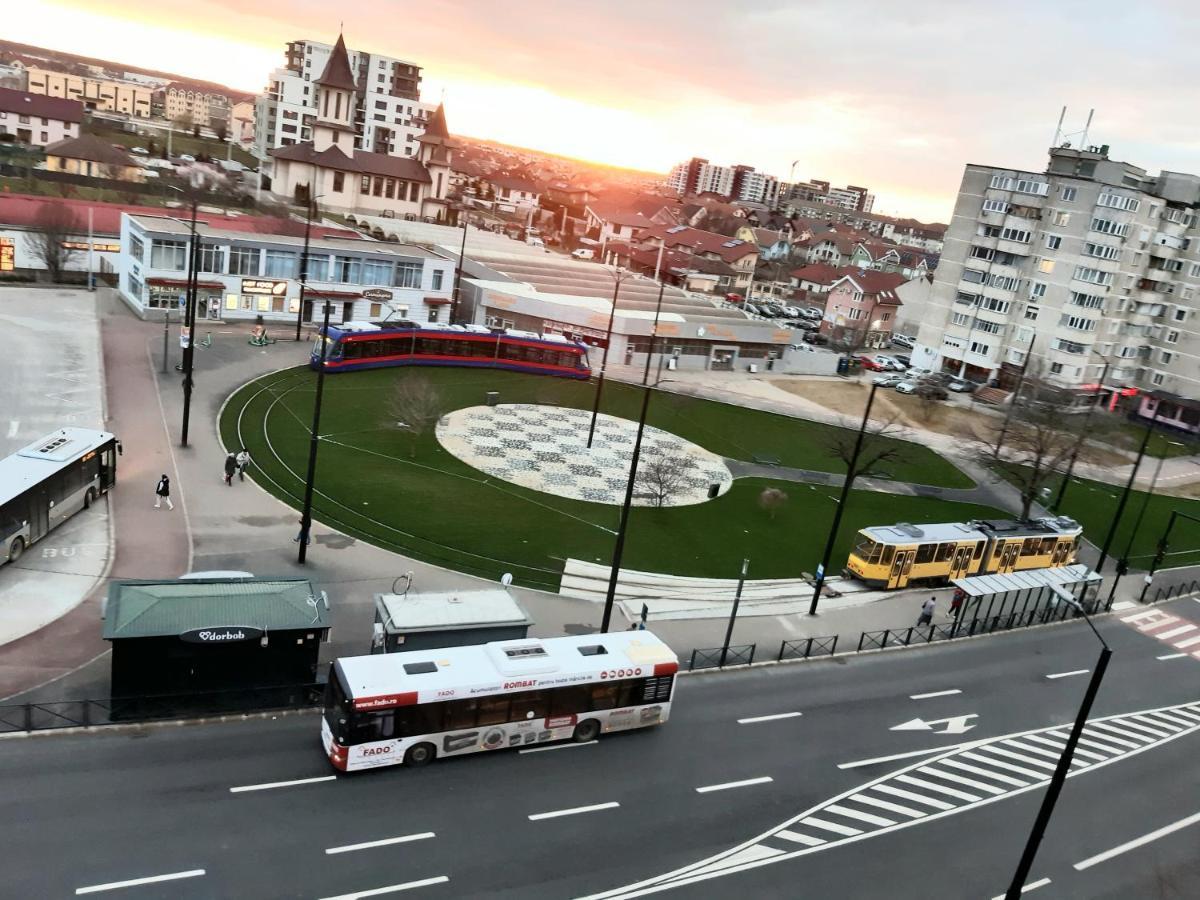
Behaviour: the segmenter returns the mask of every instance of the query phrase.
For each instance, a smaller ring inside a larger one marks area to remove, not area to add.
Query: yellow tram
[[[1082,530],[1078,523],[1066,516],[1024,522],[983,520],[917,526],[905,523],[865,528],[859,531],[845,573],[871,586],[890,589],[916,585],[944,584],[954,578],[1067,565],[1074,563]]]

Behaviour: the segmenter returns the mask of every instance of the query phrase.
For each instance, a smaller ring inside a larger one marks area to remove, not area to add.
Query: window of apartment
[[[1070,294],[1072,304],[1086,308],[1093,309],[1101,309],[1103,305],[1104,299],[1102,296],[1083,293],[1072,291]]]
[[[1173,317],[1174,321],[1178,322],[1182,322],[1186,321],[1188,314],[1188,310],[1184,308],[1177,308],[1174,310]]]
[[[1011,206],[1008,202],[1001,200],[990,199],[983,201],[982,208],[982,213],[994,213],[1005,214],[1009,212]]]
[[[339,171],[334,173],[332,181],[332,191],[336,193],[340,193],[344,192],[345,174]]]
[[[981,224],[977,229],[977,233],[979,236],[992,238],[999,237],[1002,230],[999,226]]]
[[[1118,355],[1122,358],[1131,358],[1137,355],[1137,348],[1127,346],[1122,348],[1121,349]]]
[[[1060,189],[1060,196],[1063,201],[1068,202],[1075,200],[1077,194],[1077,190],[1075,187],[1063,186]]]
[[[154,240],[152,244],[151,261],[150,266],[156,269],[181,270],[185,269],[186,243],[182,241],[166,241]]]
[[[1063,363],[1053,362],[1050,367],[1050,374],[1055,375],[1061,374],[1063,370]]]
[[[395,267],[393,286],[411,288],[419,288],[421,284],[422,266],[420,263],[398,263]]]
[[[1090,242],[1085,242],[1083,246],[1083,253],[1086,255],[1108,260],[1120,258],[1120,247],[1098,244]]]
[[[1007,352],[1007,361],[1013,364],[1019,365],[1023,365],[1028,354],[1024,351],[1018,350],[1014,348],[1010,348]]]
[[[393,276],[393,264],[388,261],[364,260],[363,267],[362,283],[366,285],[391,285]]]
[[[992,177],[990,183],[990,188],[1005,190],[1010,190],[1013,188],[1014,178],[998,174]]]
[[[140,237],[132,233],[130,235],[130,252],[132,257],[136,260],[140,262],[144,261],[144,244]]]
[[[956,350],[962,350],[963,345],[960,339],[947,336],[943,336],[943,346]]]
[[[1009,227],[1003,229],[1000,235],[1002,239],[1018,242],[1028,243],[1030,239],[1030,231]]]
[[[1056,262],[1055,260],[1046,258],[1037,258],[1037,270],[1042,273],[1048,274],[1053,272]]]
[[[1057,339],[1051,343],[1051,349],[1055,349],[1072,354],[1082,354],[1088,350],[1088,346],[1077,342],[1062,339]]]
[[[989,248],[975,246],[971,246],[969,257],[979,259],[986,261],[992,260],[995,254],[995,251]]]
[[[371,186],[371,176],[367,175],[362,175],[360,181],[360,193],[367,196],[370,192]]]
[[[1172,362],[1174,355],[1171,351],[1164,351],[1166,350],[1160,352],[1160,360],[1162,364],[1169,364]]]
[[[971,293],[959,290],[956,295],[955,303],[974,305],[979,301],[981,295]]]
[[[306,280],[312,281],[325,282],[329,282],[329,257],[326,255],[314,255],[310,253],[305,260],[306,271],[305,269]]]
[[[362,260],[356,257],[342,256],[336,256],[334,261],[333,280],[342,283],[361,283]]]
[[[444,275],[444,270],[438,269],[433,271],[432,276],[432,290],[437,291],[442,290]]]
[[[1049,234],[1045,235],[1045,243],[1047,248],[1051,250],[1058,250],[1061,246],[1061,236]]]
[[[1078,280],[1105,286],[1112,284],[1114,274],[1096,269],[1082,266],[1076,266],[1073,277]]]
[[[984,297],[980,304],[980,308],[1000,314],[1008,314],[1011,305],[1009,301],[988,297]]]
[[[1090,318],[1068,314],[1063,314],[1060,319],[1060,325],[1076,330],[1085,331],[1094,331],[1097,324],[1096,320]]]
[[[1043,196],[1047,195],[1049,187],[1048,183],[1042,182],[1036,180],[1023,178],[1016,181],[1015,189],[1017,192],[1028,193]]]
[[[224,249],[218,246],[203,244],[200,248],[199,271],[207,273],[222,273],[224,269]]]
[[[1043,282],[1035,281],[1031,283],[1030,290],[1030,299],[1039,299],[1045,296],[1047,289],[1047,284]]]
[[[374,108],[378,110],[387,110],[387,105],[386,101],[380,100],[376,100],[374,106]]]
[[[1003,330],[1003,326],[999,324],[987,321],[981,320],[976,322],[975,328],[985,333],[996,334],[1000,334]]]
[[[1122,223],[1107,219],[1096,217],[1091,219],[1090,230],[1121,237],[1123,237],[1129,232],[1129,225],[1126,223]]]
[[[264,271],[264,275],[279,278],[290,278],[295,277],[298,258],[298,254],[294,251],[274,250],[267,250]]]
[[[969,348],[972,353],[986,356],[990,351],[990,345],[974,341],[972,341]]]
[[[1031,342],[1035,333],[1034,329],[1027,326],[1021,326],[1015,329],[1014,338],[1018,342],[1027,344]]]
[[[970,315],[963,313],[953,313],[951,317],[951,324],[955,326],[965,327],[969,326],[972,317]]]
[[[1140,206],[1140,199],[1107,192],[1101,194],[1097,200],[1097,205],[1129,211],[1136,212]]]
[[[1041,308],[1033,304],[1027,304],[1024,310],[1024,320],[1037,320]]]
[[[1053,221],[1054,225],[1060,227],[1065,226],[1069,223],[1070,217],[1070,213],[1059,211],[1061,212],[1056,212]]]
[[[1016,290],[1020,282],[1018,278],[999,274],[995,274],[991,278],[989,283],[991,286],[1006,290]]]
[[[257,248],[231,247],[229,254],[229,273],[232,274],[256,276],[260,274],[259,270],[261,253]]]
[[[1174,344],[1178,341],[1180,333],[1179,330],[1171,329],[1167,331],[1165,339],[1166,343]]]
[[[1153,385],[1158,386],[1163,385],[1165,378],[1164,373],[1159,372],[1155,372],[1151,379]]]

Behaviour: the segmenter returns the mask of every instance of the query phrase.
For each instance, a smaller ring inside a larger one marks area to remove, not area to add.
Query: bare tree
[[[866,347],[867,330],[851,328],[846,326],[836,326],[829,332],[829,350],[842,354],[848,363],[852,357]]]
[[[772,487],[767,487],[762,490],[758,499],[758,504],[761,509],[767,512],[770,518],[774,520],[778,511],[784,507],[787,503],[789,498],[787,493],[780,489]]]
[[[1065,464],[1076,444],[1080,423],[1067,413],[1070,406],[1070,397],[1067,391],[1035,375],[1027,374],[1019,396],[1010,398],[1011,406],[1002,420],[990,420],[980,425],[975,425],[967,436],[990,456],[1006,466],[1006,476],[1017,488],[1022,500],[1021,519],[1028,519],[1033,504],[1039,501],[1055,472]]]
[[[404,374],[395,383],[390,401],[389,411],[396,421],[397,426],[410,436],[410,455],[415,456],[418,439],[435,425],[442,414],[442,402],[437,390],[425,376],[417,374]]]
[[[660,449],[643,457],[639,462],[635,484],[641,494],[649,496],[657,507],[662,507],[675,497],[685,486],[695,465],[691,457],[675,455],[668,451]]]
[[[829,455],[842,462],[846,469],[845,477],[851,486],[859,476],[885,475],[889,474],[879,467],[885,464],[905,461],[906,457],[903,446],[898,440],[905,432],[898,423],[897,416],[893,414],[883,419],[869,421],[862,437],[862,444],[856,459],[854,450],[859,437],[858,428],[846,423],[844,427],[834,431],[828,440],[827,447]]]
[[[68,266],[80,251],[68,244],[80,233],[80,226],[71,210],[61,202],[48,201],[41,204],[35,216],[30,241],[33,255],[46,269],[51,282],[59,283]]]
[[[922,422],[929,424],[947,396],[946,390],[939,385],[926,381],[922,381],[917,384],[915,394],[918,404],[918,415]]]

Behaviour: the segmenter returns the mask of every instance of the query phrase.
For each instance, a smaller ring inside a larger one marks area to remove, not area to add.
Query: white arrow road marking
[[[967,714],[965,715],[929,720],[918,718],[913,719],[890,728],[894,731],[931,730],[938,734],[961,734],[975,727],[977,723],[968,723],[968,719],[977,718],[978,714]],[[933,726],[944,723],[946,727],[937,731]]]

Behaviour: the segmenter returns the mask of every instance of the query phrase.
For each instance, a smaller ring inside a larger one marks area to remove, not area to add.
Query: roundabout
[[[497,581],[506,572],[523,585],[556,591],[567,559],[606,564],[610,559],[628,474],[628,454],[642,397],[641,387],[609,382],[592,451],[585,447],[595,386],[587,383],[508,372],[444,369],[377,369],[326,378],[312,516],[321,525],[416,559]],[[684,459],[685,475],[659,506],[651,488],[638,478],[623,562],[627,569],[720,579],[735,575],[743,558],[751,558],[756,578],[796,578],[815,569],[836,507],[838,487],[782,477],[731,477],[730,465],[769,452],[784,466],[813,473],[817,483],[842,465],[829,447],[848,433],[832,426],[656,390],[652,400],[642,459]],[[258,378],[234,392],[221,409],[220,430],[225,447],[248,447],[255,462],[248,474],[258,485],[296,509],[302,505],[315,391],[315,373],[291,368]],[[858,528],[883,522],[953,521],[1002,515],[993,508],[905,492],[852,491],[834,556],[840,569]],[[948,488],[970,488],[971,480],[926,447],[899,440],[904,456],[890,466],[892,478]],[[413,429],[395,411],[395,394],[416,377],[435,397],[435,413],[426,429]],[[718,497],[708,500],[710,485],[718,484]]]

